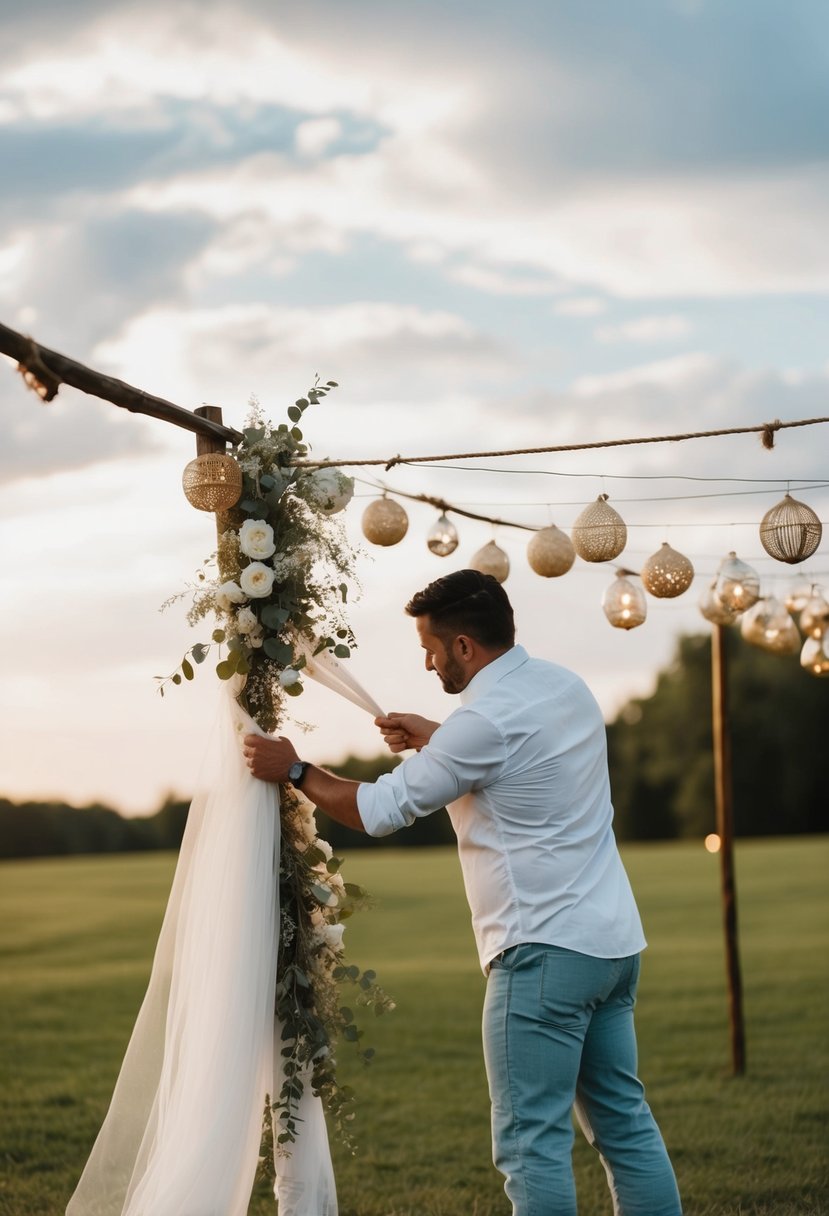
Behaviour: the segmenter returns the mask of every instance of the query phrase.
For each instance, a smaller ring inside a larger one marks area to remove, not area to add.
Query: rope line
[[[695,439],[759,433],[764,447],[771,450],[774,446],[775,435],[778,430],[821,424],[829,422],[829,416],[784,422],[779,420],[751,426],[711,430],[676,434],[525,448],[405,457],[399,454],[390,458],[322,460],[308,460],[292,462],[298,467],[329,467],[384,466],[387,471],[398,465],[525,455],[559,453],[658,443],[679,442]]]

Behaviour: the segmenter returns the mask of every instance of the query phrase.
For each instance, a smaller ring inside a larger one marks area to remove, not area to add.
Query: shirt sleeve
[[[384,836],[413,823],[416,818],[428,815],[472,790],[488,785],[500,775],[506,760],[506,748],[503,736],[497,726],[470,706],[457,709],[435,732],[427,745],[390,773],[382,775],[375,783],[360,783],[357,794],[358,809],[366,832],[373,836]]]

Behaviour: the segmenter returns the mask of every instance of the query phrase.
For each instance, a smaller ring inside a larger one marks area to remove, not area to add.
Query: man
[[[436,671],[446,693],[461,694],[461,705],[440,725],[409,713],[376,720],[392,752],[414,748],[418,753],[374,783],[348,782],[300,760],[290,741],[247,736],[244,748],[254,775],[268,781],[292,781],[316,805],[345,825],[383,836],[447,804],[456,834],[481,964],[488,977],[483,1020],[484,1052],[492,1106],[493,1156],[516,1216],[576,1216],[576,1199],[572,1168],[573,1108],[589,1141],[602,1154],[616,1213],[622,1216],[679,1216],[681,1205],[671,1164],[638,1079],[633,1011],[643,936],[637,909],[613,836],[604,726],[598,706],[580,678],[561,667],[531,658],[514,640],[513,610],[501,585],[492,577],[468,569],[441,578],[413,597],[405,609],[415,620],[428,671]]]

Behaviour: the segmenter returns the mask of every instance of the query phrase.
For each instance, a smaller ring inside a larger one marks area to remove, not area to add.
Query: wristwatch
[[[288,771],[288,781],[296,788],[301,788],[305,775],[306,771],[310,766],[310,762],[299,761],[295,761],[290,767]]]

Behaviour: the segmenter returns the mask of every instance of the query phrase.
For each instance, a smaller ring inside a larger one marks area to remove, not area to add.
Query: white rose
[[[284,669],[279,676],[279,682],[282,687],[286,688],[300,682],[300,673],[294,669],[289,667]]]
[[[335,468],[326,467],[315,470],[305,481],[305,491],[308,503],[324,515],[331,515],[344,509],[351,500],[354,490],[354,480]]]
[[[246,634],[257,633],[259,626],[258,619],[252,610],[247,607],[241,607],[236,615],[236,625],[239,633]]]
[[[250,646],[254,648],[259,648],[263,645],[264,639],[264,633],[261,627],[261,625],[247,635],[247,641]]]
[[[329,860],[333,857],[333,852],[332,848],[328,842],[320,837],[315,842],[316,847],[323,855],[326,861]]]
[[[334,952],[339,953],[343,948],[343,937],[345,926],[342,924],[326,924],[320,928],[320,935],[326,946]]]
[[[255,519],[247,519],[242,525],[239,535],[241,551],[247,556],[256,559],[264,559],[273,555],[276,549],[272,526],[265,522]]]
[[[233,604],[245,604],[247,596],[240,586],[235,581],[227,581],[218,587],[216,594],[216,603],[218,607],[224,610],[228,610]]]
[[[240,579],[241,587],[244,593],[252,598],[264,598],[270,594],[275,577],[274,571],[260,561],[253,561],[242,572]]]

